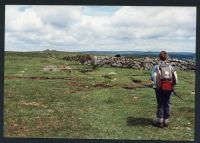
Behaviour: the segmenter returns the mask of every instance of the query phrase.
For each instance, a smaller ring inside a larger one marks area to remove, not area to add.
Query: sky
[[[112,6],[48,6],[6,5],[5,28],[5,51],[42,51],[46,49],[61,51],[158,51],[165,50],[169,52],[195,52],[196,48],[196,7],[160,7]]]

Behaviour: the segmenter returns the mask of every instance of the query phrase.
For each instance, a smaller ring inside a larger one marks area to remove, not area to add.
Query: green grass
[[[120,68],[98,68],[92,72],[82,73],[79,69],[86,66],[73,62],[63,61],[62,58],[67,53],[55,53],[56,58],[49,58],[46,53],[14,53],[10,52],[5,54],[5,67],[4,122],[4,135],[7,137],[47,137],[62,138],[113,139],[153,140],[194,140],[194,95],[190,93],[195,89],[195,72],[178,71],[179,83],[176,87],[177,93],[181,95],[184,100],[183,102],[176,97],[172,96],[172,109],[171,122],[169,127],[164,129],[157,128],[151,125],[152,121],[155,119],[156,107],[156,102],[154,90],[150,88],[146,88],[126,89],[122,86],[132,84],[132,78],[141,80],[148,83],[149,77],[149,71]],[[45,65],[68,65],[73,68],[72,72],[66,72],[62,71],[54,72],[46,72],[42,70]],[[64,80],[60,79],[54,80],[35,80],[14,78],[10,79],[7,77],[18,77],[71,77],[75,80]],[[103,77],[111,72],[115,72],[111,79]],[[95,86],[95,84],[106,85],[110,85],[110,87]]]

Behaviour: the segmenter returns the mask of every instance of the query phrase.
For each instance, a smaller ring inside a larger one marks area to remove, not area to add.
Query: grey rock
[[[117,57],[97,56],[92,57],[88,55],[77,55],[75,56],[67,56],[63,57],[63,60],[78,61],[82,64],[89,65],[93,65],[101,67],[110,67],[110,66],[114,67],[131,68],[135,68],[148,70],[153,69],[151,68],[159,62],[158,58],[152,58],[148,57],[144,58],[123,57]],[[195,70],[196,68],[195,62],[190,60],[181,60],[173,58],[174,59],[169,58],[167,62],[177,69],[184,70]]]

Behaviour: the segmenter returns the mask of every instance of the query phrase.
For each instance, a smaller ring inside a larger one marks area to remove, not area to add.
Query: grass
[[[56,58],[51,58],[45,53],[15,53],[9,52],[5,54],[5,75],[4,114],[4,136],[9,137],[37,137],[41,138],[46,137],[61,138],[98,139],[122,139],[145,140],[194,140],[194,95],[190,93],[194,90],[195,76],[194,72],[177,71],[179,78],[179,83],[176,87],[178,94],[184,98],[183,102],[176,97],[172,96],[172,109],[171,122],[169,127],[164,129],[157,128],[151,125],[155,118],[156,108],[156,102],[154,90],[150,88],[144,88],[124,89],[124,85],[133,84],[132,79],[138,79],[148,83],[149,77],[149,71],[133,69],[109,68],[98,68],[91,72],[82,73],[79,69],[86,66],[73,62],[63,61],[62,58],[67,53],[55,53]],[[50,65],[68,65],[74,69],[70,72],[59,71],[55,72],[49,71],[42,71],[43,67]],[[70,77],[74,79],[70,80],[58,79],[52,80],[22,79],[25,77],[43,77]],[[112,75],[111,79],[104,76],[111,72],[115,72],[117,75]],[[10,77],[22,77],[22,78],[8,78]]]

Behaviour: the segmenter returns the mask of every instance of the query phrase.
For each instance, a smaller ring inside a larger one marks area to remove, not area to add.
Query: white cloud
[[[16,7],[10,6],[6,6],[6,17],[5,21],[6,27],[6,31],[19,32],[30,31],[34,31],[39,30],[43,28],[43,24],[40,18],[30,9],[28,9],[22,12],[17,9]]]
[[[37,50],[43,50],[47,48],[59,50],[72,51],[83,50],[129,50],[136,51],[134,50],[153,51],[163,50],[172,51],[188,51],[193,52],[195,51],[196,11],[196,7],[132,7],[127,6],[114,8],[112,7],[98,7],[70,6],[31,6],[20,8],[17,6],[6,6],[6,27],[5,50],[12,50],[24,51]],[[100,10],[103,10],[101,15]]]
[[[39,17],[42,19],[45,24],[50,24],[56,27],[60,27],[62,28],[66,26],[71,26],[72,23],[79,23],[81,16],[81,10],[83,10],[83,7],[81,6],[74,7],[73,5],[72,7],[66,6],[33,6],[32,9],[38,16]]]

